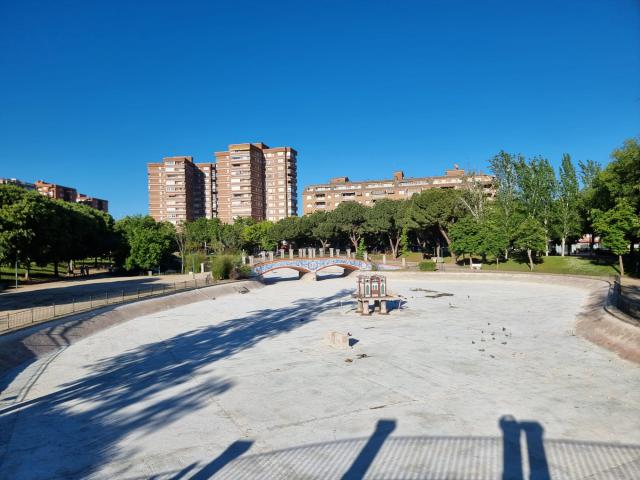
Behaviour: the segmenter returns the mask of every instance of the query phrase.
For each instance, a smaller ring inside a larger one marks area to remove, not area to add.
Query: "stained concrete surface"
[[[24,479],[75,478],[230,478],[502,478],[615,478],[640,478],[640,368],[574,335],[574,320],[588,292],[571,286],[486,279],[473,280],[393,275],[389,288],[405,297],[403,304],[387,316],[356,316],[351,295],[355,278],[331,278],[315,282],[281,281],[243,295],[229,295],[138,318],[91,336],[28,366],[0,396],[0,478]],[[334,349],[322,341],[328,330],[347,332],[358,341],[348,350]],[[453,294],[439,297],[413,288]]]

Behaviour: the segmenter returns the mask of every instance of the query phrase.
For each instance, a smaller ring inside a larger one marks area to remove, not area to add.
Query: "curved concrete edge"
[[[58,350],[66,347],[95,333],[135,318],[193,303],[227,295],[248,292],[265,286],[256,280],[244,280],[215,285],[173,294],[122,304],[117,304],[77,314],[8,333],[0,336],[0,379],[12,370]]]
[[[632,318],[619,310],[612,303],[613,292],[614,288],[612,286],[605,291],[593,291],[583,305],[583,310],[576,316],[576,334],[595,344],[615,353],[622,358],[640,364],[640,329]]]
[[[404,272],[383,272],[391,277],[424,279],[430,277],[436,280],[462,280],[475,281],[492,280],[534,283],[553,284],[586,290],[588,294],[575,321],[575,333],[585,339],[616,354],[621,358],[640,364],[640,327],[629,317],[615,307],[613,300],[614,290],[613,285],[607,278],[515,272]]]

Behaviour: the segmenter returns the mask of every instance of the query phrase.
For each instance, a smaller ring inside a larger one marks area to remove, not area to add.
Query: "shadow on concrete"
[[[203,467],[202,469],[189,478],[191,480],[206,480],[211,478],[229,463],[238,458],[250,449],[253,442],[249,441],[236,441],[229,446],[226,450],[211,462]]]
[[[358,480],[364,477],[383,445],[389,436],[396,428],[396,422],[393,420],[379,420],[374,431],[374,432],[344,475],[342,476],[342,480]]]
[[[126,437],[147,435],[207,405],[212,397],[232,388],[233,384],[222,377],[223,373],[212,370],[216,362],[253,346],[263,340],[294,329],[315,318],[324,311],[339,307],[341,299],[351,292],[343,290],[332,296],[299,300],[285,308],[257,310],[245,316],[183,333],[167,339],[146,344],[124,353],[87,365],[77,381],[61,385],[56,392],[23,401],[29,394],[29,388],[22,390],[14,404],[0,411],[0,465],[0,478],[83,478],[89,476],[107,462],[122,463],[135,454],[135,448],[120,449],[118,443]],[[205,367],[209,372],[206,378],[193,383],[194,376]]]
[[[243,457],[235,456],[221,468],[215,470],[217,479],[286,478],[340,478],[344,480],[381,479],[420,479],[427,480],[456,479],[549,480],[553,478],[592,478],[618,480],[640,478],[640,445],[611,444],[602,442],[586,442],[567,440],[545,440],[543,426],[536,421],[516,421],[511,415],[500,418],[499,425],[503,432],[502,437],[436,436],[390,437],[396,426],[396,420],[380,419],[372,435],[367,439],[360,438],[313,444]],[[212,477],[198,476],[198,480]]]

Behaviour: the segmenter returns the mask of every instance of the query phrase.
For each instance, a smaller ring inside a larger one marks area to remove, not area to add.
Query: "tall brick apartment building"
[[[283,218],[297,215],[297,151],[290,147],[281,147],[271,148],[262,143],[229,144],[229,150],[216,153],[219,210],[218,215],[223,222],[232,222],[235,217],[251,217],[257,220],[277,221]]]
[[[192,157],[165,157],[162,163],[148,163],[149,214],[158,221],[169,221],[176,224],[202,217],[210,218],[217,217],[228,224],[238,217],[250,217],[255,219],[276,221],[297,214],[297,153],[292,147],[281,147],[271,148],[263,143],[230,144],[227,151],[215,152],[216,163],[194,163]]]
[[[493,177],[482,173],[466,176],[464,171],[456,165],[454,169],[446,170],[444,176],[406,178],[402,171],[395,172],[392,179],[359,181],[350,181],[348,177],[338,177],[331,179],[329,183],[312,185],[306,187],[303,192],[303,213],[308,214],[317,211],[327,211],[334,210],[342,201],[355,201],[367,206],[373,205],[377,200],[385,198],[397,200],[402,199],[408,199],[414,194],[430,188],[449,188],[456,189],[463,188],[465,182],[477,182],[481,184],[488,195],[493,195]]]
[[[165,157],[161,163],[151,163],[147,164],[148,174],[149,206],[149,213],[156,221],[168,221],[176,225],[183,222],[194,220],[201,217],[211,218],[215,217],[217,212],[215,179],[216,173],[216,166],[212,163],[195,164],[191,156],[177,156],[175,157]]]

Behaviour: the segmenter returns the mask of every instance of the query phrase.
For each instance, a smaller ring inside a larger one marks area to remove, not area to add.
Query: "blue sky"
[[[640,132],[640,2],[633,0],[525,1],[335,1],[121,2],[0,0],[0,175],[32,181],[40,178],[77,188],[84,193],[108,199],[113,216],[147,212],[146,163],[170,155],[193,155],[197,161],[213,161],[212,153],[232,143],[262,141],[271,146],[291,145],[299,151],[299,188],[343,174],[356,179],[387,177],[399,167],[412,176],[439,174],[455,162],[466,168],[486,169],[487,160],[501,149],[546,157],[556,165],[564,151],[577,158],[607,162],[612,149]]]

